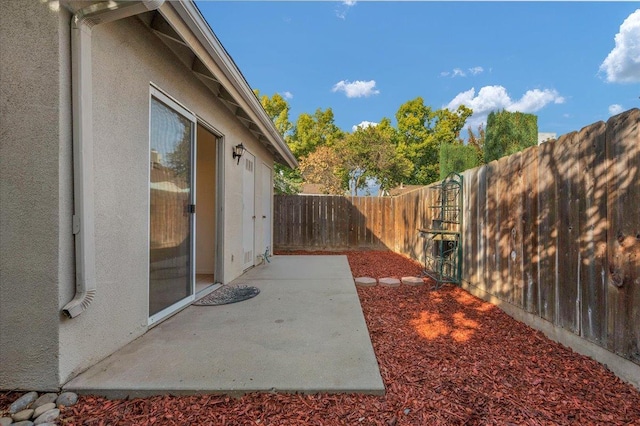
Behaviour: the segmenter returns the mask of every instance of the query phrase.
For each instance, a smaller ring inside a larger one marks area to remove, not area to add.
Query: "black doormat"
[[[222,286],[222,287],[214,291],[193,303],[196,306],[212,306],[229,304],[238,302],[252,298],[258,295],[260,291],[258,288],[250,286]]]

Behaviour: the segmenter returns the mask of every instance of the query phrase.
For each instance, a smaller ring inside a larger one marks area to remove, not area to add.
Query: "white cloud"
[[[440,73],[440,76],[445,77],[450,76],[451,78],[458,77],[465,77],[469,74],[473,75],[477,75],[485,71],[482,66],[476,66],[475,67],[469,68],[466,71],[460,68],[455,68],[451,71],[444,71]]]
[[[561,104],[565,101],[564,97],[560,96],[557,91],[549,89],[540,90],[540,89],[529,90],[517,101],[512,100],[504,86],[484,86],[476,94],[475,87],[460,93],[446,106],[449,110],[454,110],[461,105],[465,105],[473,110],[473,114],[467,122],[467,126],[476,127],[481,124],[485,124],[488,114],[492,111],[500,110],[515,111],[526,113],[536,112],[551,103]]]
[[[348,12],[351,7],[355,6],[357,2],[354,0],[344,0],[338,7],[335,11],[336,15],[339,19],[345,20]]]
[[[356,125],[352,126],[352,131],[355,132],[358,128],[362,128],[363,129],[369,127],[374,127],[378,125],[379,123],[367,121],[362,121],[362,122]]]
[[[381,92],[375,88],[376,83],[375,80],[365,81],[359,81],[350,82],[346,80],[342,80],[334,85],[331,92],[337,92],[341,91],[345,93],[348,98],[368,97],[372,95],[376,95]]]
[[[281,95],[286,99],[292,99],[294,97],[292,93],[289,91],[283,91]]]
[[[538,111],[548,104],[552,102],[556,104],[561,104],[565,102],[564,97],[560,96],[557,91],[548,89],[543,90],[535,89],[526,92],[521,99],[513,103],[509,106],[505,108],[510,111],[531,112]]]
[[[627,17],[620,27],[619,33],[615,35],[615,46],[604,60],[600,67],[600,72],[606,73],[606,80],[609,82],[628,83],[635,82],[640,82],[640,8]]]
[[[616,115],[620,113],[624,110],[623,106],[618,104],[611,104],[608,109],[610,115]]]

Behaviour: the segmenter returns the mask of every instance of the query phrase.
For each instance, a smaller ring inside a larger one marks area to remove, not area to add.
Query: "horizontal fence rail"
[[[463,203],[463,282],[550,322],[635,363],[640,365],[640,110],[634,109],[609,119],[607,123],[599,122],[524,151],[464,172]],[[397,197],[279,196],[275,198],[275,248],[303,250],[388,249],[424,262],[423,244],[417,229],[430,227],[435,192],[425,187]]]

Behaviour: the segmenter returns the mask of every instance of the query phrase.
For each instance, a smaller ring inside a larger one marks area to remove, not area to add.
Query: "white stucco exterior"
[[[149,315],[149,133],[150,87],[155,87],[198,117],[198,121],[215,130],[222,146],[218,166],[222,168],[218,211],[224,224],[218,231],[223,250],[216,280],[226,283],[242,275],[242,189],[242,168],[232,158],[232,148],[241,142],[256,159],[257,166],[273,168],[274,158],[271,134],[259,139],[233,111],[185,65],[149,25],[151,13],[157,13],[179,34],[203,63],[215,63],[193,31],[193,23],[178,14],[180,7],[167,1],[159,11],[96,26],[92,32],[92,68],[95,210],[95,264],[96,296],[84,313],[70,320],[61,314],[61,309],[74,295],[73,184],[70,54],[69,29],[71,13],[63,7],[36,1],[11,0],[1,4],[2,34],[0,65],[3,77],[0,84],[2,118],[0,244],[0,389],[54,389],[147,331]],[[259,168],[255,174],[255,216],[260,219],[266,212],[263,197],[272,197],[261,183],[263,174]],[[255,220],[255,253],[261,253],[265,226],[273,225]],[[230,78],[237,86],[247,90],[246,83],[222,74],[220,82],[227,89]],[[261,111],[237,101],[253,122]],[[262,122],[251,126],[264,134]],[[223,73],[210,64],[211,74]],[[237,87],[227,91],[237,96]]]

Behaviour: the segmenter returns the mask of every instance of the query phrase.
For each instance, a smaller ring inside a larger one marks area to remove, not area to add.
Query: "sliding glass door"
[[[194,169],[195,116],[159,91],[152,89],[150,112],[150,211],[149,238],[149,316],[152,323],[168,315],[193,300],[194,294],[193,245],[194,193],[193,189]]]

